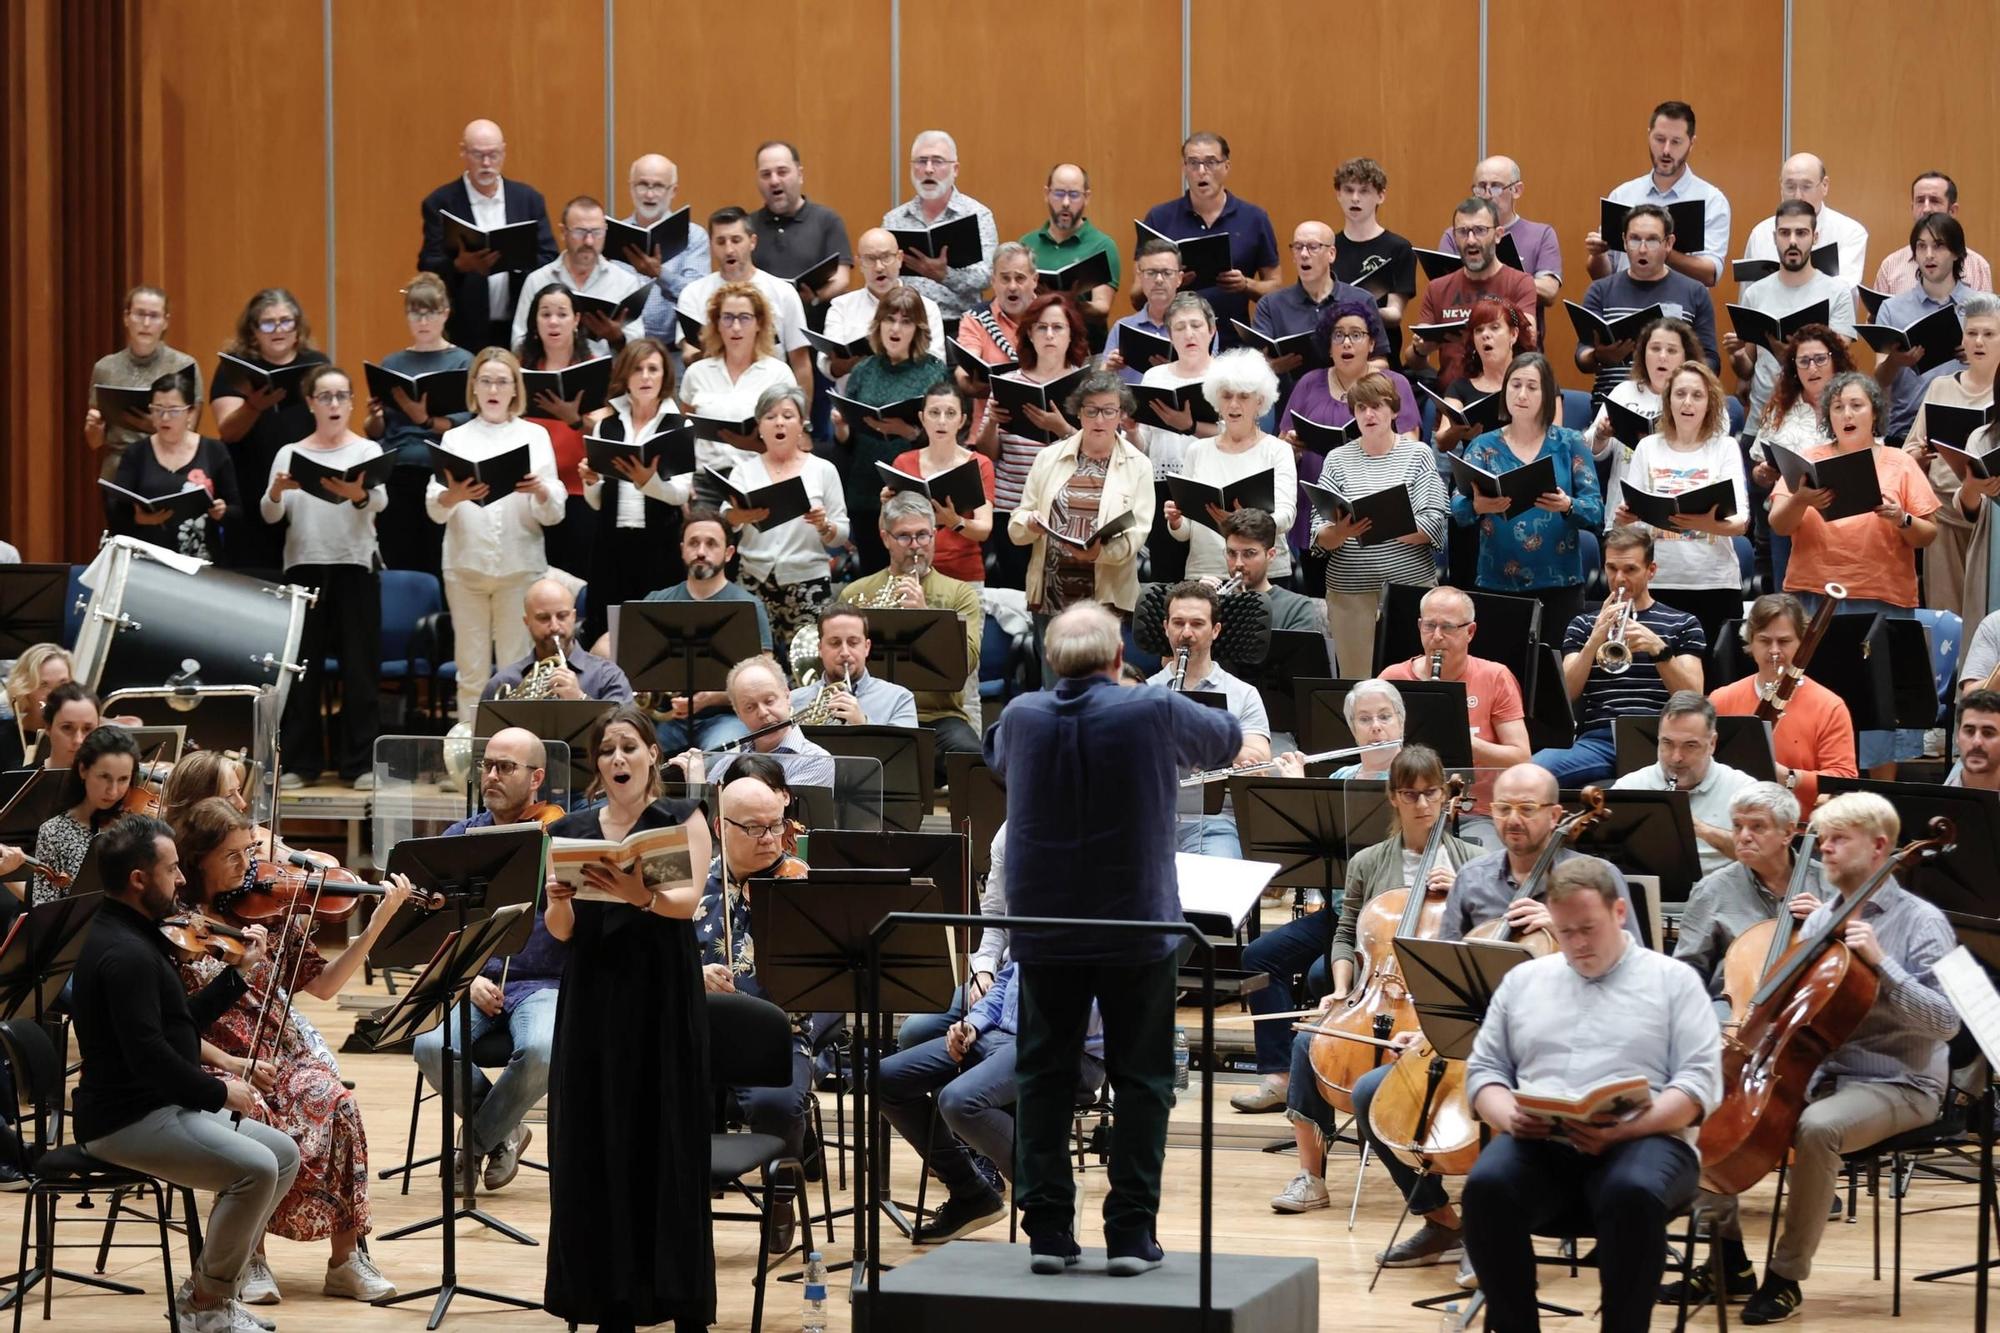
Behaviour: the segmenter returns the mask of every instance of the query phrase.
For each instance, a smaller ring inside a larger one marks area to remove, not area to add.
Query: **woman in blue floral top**
[[[1453,494],[1452,520],[1461,527],[1477,526],[1480,535],[1477,586],[1484,590],[1532,597],[1544,604],[1543,624],[1567,625],[1581,610],[1584,577],[1580,533],[1602,527],[1603,502],[1591,449],[1580,432],[1554,424],[1560,408],[1560,392],[1549,361],[1539,353],[1523,353],[1508,365],[1503,387],[1510,420],[1502,429],[1481,434],[1462,449],[1462,459],[1490,473],[1500,474],[1528,466],[1545,457],[1553,460],[1558,489],[1540,495],[1533,507],[1511,519],[1506,516],[1509,500]]]

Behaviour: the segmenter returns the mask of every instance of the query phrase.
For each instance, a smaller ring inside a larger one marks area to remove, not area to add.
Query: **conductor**
[[[1242,745],[1234,717],[1162,688],[1119,688],[1122,642],[1120,622],[1100,605],[1072,606],[1049,623],[1044,644],[1055,686],[1012,702],[985,742],[987,765],[1008,786],[1009,908],[1020,915],[1173,923],[1183,920],[1175,872],[1174,814],[1180,772],[1226,765]],[[1059,1274],[1082,1258],[1071,1225],[1075,1199],[1066,1143],[1090,1005],[1095,998],[1102,1016],[1106,1074],[1117,1098],[1103,1217],[1108,1273],[1128,1277],[1158,1267],[1164,1256],[1155,1236],[1173,1072],[1172,1034],[1177,974],[1176,937],[1130,933],[1016,930],[1012,943],[1021,985],[1017,1066],[1017,1191],[1035,1274]]]

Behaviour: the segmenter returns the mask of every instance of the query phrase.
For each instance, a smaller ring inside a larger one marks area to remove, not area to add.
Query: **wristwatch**
[[[1795,790],[1798,784],[1799,778],[1796,770],[1789,770],[1785,779],[1784,784],[1787,790]]]
[[[1912,526],[1914,519],[1912,514],[1905,512],[1902,517],[1899,527],[1906,530]]]

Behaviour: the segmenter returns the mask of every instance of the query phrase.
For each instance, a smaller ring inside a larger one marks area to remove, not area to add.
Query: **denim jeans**
[[[475,1067],[472,1072],[473,1109],[459,1108],[466,1125],[466,1149],[476,1156],[491,1153],[515,1131],[528,1111],[547,1091],[558,991],[553,985],[525,996],[499,1016],[488,1016],[474,1007],[471,1014],[471,1036],[475,1046],[485,1033],[505,1023],[511,1037],[512,1055],[497,1081],[489,1081],[484,1071]],[[460,1031],[456,1012],[447,1021],[417,1039],[412,1053],[431,1088],[442,1091],[447,1040],[455,1052]]]
[[[1607,724],[1578,733],[1572,746],[1537,750],[1530,761],[1549,770],[1556,778],[1560,788],[1570,790],[1589,782],[1609,779],[1616,774],[1616,756],[1612,728]]]
[[[721,745],[747,734],[749,729],[730,711],[726,709],[708,716],[699,716],[692,720],[692,735],[688,719],[658,721],[655,728],[664,757],[671,758],[690,748],[698,748],[706,752],[712,751]]]
[[[1275,929],[1265,931],[1244,949],[1241,960],[1246,970],[1268,973],[1272,983],[1251,993],[1248,1002],[1253,1014],[1275,1013],[1294,1007],[1292,976],[1306,972],[1309,991],[1314,988],[1313,974],[1317,973],[1320,994],[1329,989],[1325,959],[1340,914],[1334,910],[1321,910],[1298,918]],[[1254,1027],[1258,1074],[1275,1074],[1289,1069],[1293,1035],[1288,1024],[1281,1021],[1259,1022]]]
[[[1177,849],[1182,852],[1231,858],[1242,858],[1237,826],[1230,815],[1183,814],[1176,817]]]

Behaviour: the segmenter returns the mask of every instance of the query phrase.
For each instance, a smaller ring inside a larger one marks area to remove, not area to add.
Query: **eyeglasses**
[[[1464,622],[1450,622],[1432,619],[1423,619],[1418,622],[1418,627],[1421,633],[1430,634],[1439,634],[1454,633],[1470,626],[1475,622],[1469,620]]]
[[[1801,354],[1795,357],[1795,365],[1801,369],[1813,369],[1827,366],[1831,364],[1832,358],[1829,353],[1820,353],[1816,354]]]
[[[282,318],[259,320],[254,326],[258,332],[266,334],[281,332],[287,332],[295,330],[298,322],[296,317],[288,316]]]
[[[1490,226],[1482,225],[1478,226],[1456,226],[1451,230],[1454,236],[1467,239],[1478,240],[1483,240],[1493,234],[1494,228]]]
[[[511,378],[500,378],[489,376],[480,376],[474,381],[477,387],[485,389],[510,389],[514,387],[515,381]]]
[[[746,326],[754,324],[758,317],[752,312],[720,312],[717,317],[717,324],[725,326]]]
[[[886,267],[896,261],[900,256],[900,251],[890,251],[877,253],[861,252],[858,256],[862,263],[869,265]]]
[[[1330,340],[1335,343],[1348,344],[1368,343],[1372,342],[1372,334],[1365,329],[1357,331],[1349,330],[1345,331],[1335,330],[1330,335]]]
[[[1176,266],[1169,268],[1156,267],[1152,269],[1140,268],[1136,271],[1142,280],[1157,280],[1178,279],[1182,269]]]
[[[916,532],[888,534],[891,540],[901,546],[906,547],[932,544],[935,539],[935,531],[927,528]]]
[[[1664,247],[1667,243],[1663,238],[1647,236],[1628,235],[1625,240],[1626,249],[1647,249]]]
[[[1406,788],[1393,789],[1392,795],[1401,802],[1410,804],[1427,803],[1441,799],[1444,789],[1434,786],[1420,789]]]
[[[1047,198],[1060,203],[1074,203],[1081,202],[1085,196],[1085,192],[1080,190],[1060,190],[1050,189],[1047,193]]]
[[[630,189],[635,194],[655,195],[672,193],[676,187],[676,182],[647,179],[630,181]]]
[[[764,823],[748,823],[724,816],[724,822],[751,838],[759,841],[780,836],[786,827],[783,821]]]
[[[599,226],[593,228],[565,227],[566,235],[582,240],[601,239],[607,235],[608,228]]]
[[[1495,818],[1531,817],[1542,809],[1560,807],[1558,802],[1531,802],[1517,803],[1495,801],[1490,808]]]
[[[171,419],[181,416],[192,410],[190,406],[183,405],[179,406],[153,404],[149,406],[151,414],[156,417]]]
[[[1085,406],[1081,409],[1080,415],[1086,419],[1103,419],[1116,417],[1121,415],[1122,409],[1116,405],[1101,405]]]
[[[484,150],[468,148],[464,149],[465,156],[472,161],[481,162],[497,162],[503,159],[505,150],[503,146],[499,148]]]
[[[928,155],[924,156],[912,156],[911,165],[916,168],[923,169],[936,169],[954,165],[956,160],[945,157]]]
[[[1203,172],[1215,172],[1227,166],[1227,159],[1212,157],[1202,157],[1200,158],[1184,158],[1184,166],[1188,171]]]
[[[1296,255],[1315,255],[1332,248],[1325,243],[1313,242],[1294,242],[1289,245],[1290,252]]]
[[[525,766],[515,761],[504,759],[481,758],[480,765],[482,772],[494,774],[504,778],[510,777],[516,772],[522,770]]]
[[[1497,182],[1475,182],[1471,187],[1471,193],[1476,197],[1487,198],[1506,193],[1515,188],[1520,183],[1516,182],[1501,183]]]
[[[312,401],[326,405],[331,405],[353,401],[354,395],[352,390],[322,390],[311,395]]]

